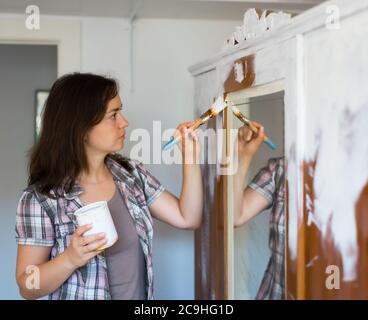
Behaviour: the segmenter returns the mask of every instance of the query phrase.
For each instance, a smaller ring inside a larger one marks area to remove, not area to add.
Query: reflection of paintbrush
[[[253,125],[252,122],[241,113],[238,108],[233,105],[231,107],[234,114],[237,118],[250,128],[250,130],[254,132],[254,133],[258,133],[258,128]],[[264,136],[264,143],[265,143],[273,150],[277,149],[276,148],[276,145],[266,136]]]
[[[224,101],[223,97],[221,96],[216,99],[215,103],[210,107],[212,108],[209,109],[198,118],[194,121],[194,123],[188,128],[194,130],[198,128],[201,125],[205,123],[210,119],[218,115],[227,105]],[[167,150],[171,148],[176,144],[181,141],[181,136],[175,136],[177,137],[172,136],[168,142],[163,146],[163,150]]]

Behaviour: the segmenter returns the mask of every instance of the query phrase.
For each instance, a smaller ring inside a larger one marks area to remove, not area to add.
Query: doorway
[[[35,140],[36,110],[36,93],[41,90],[46,92],[57,78],[57,45],[50,45],[0,44],[0,165],[0,200],[1,206],[0,213],[1,217],[0,230],[0,249],[3,258],[0,267],[0,287],[7,290],[0,290],[0,299],[21,299],[15,279],[16,250],[15,235],[15,215],[19,198],[27,182],[27,152],[31,147]]]

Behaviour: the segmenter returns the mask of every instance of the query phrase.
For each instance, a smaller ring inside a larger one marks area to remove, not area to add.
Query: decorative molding
[[[285,25],[291,21],[291,14],[282,12],[282,11],[276,13],[268,10],[263,11],[259,9],[252,8],[245,12],[242,26],[238,26],[235,31],[230,38],[226,40],[222,50],[225,51],[233,47],[236,47],[240,45],[244,42],[251,39],[257,38],[266,32],[270,30],[276,29],[281,26]]]
[[[340,10],[340,19],[341,23],[347,18],[355,14],[361,14],[368,9],[368,4],[367,0],[356,0],[352,2],[344,0],[334,0],[332,1],[326,1],[317,6],[310,9],[292,18],[290,23],[277,29],[271,30],[264,32],[264,36],[245,41],[240,44],[234,45],[217,53],[213,56],[207,59],[193,65],[188,68],[191,75],[195,76],[200,74],[217,68],[219,63],[223,63],[224,60],[228,61],[233,60],[233,61],[242,56],[254,54],[264,48],[269,47],[273,44],[286,41],[294,37],[299,34],[306,34],[315,30],[325,27],[326,21],[326,13],[331,5],[339,6]]]

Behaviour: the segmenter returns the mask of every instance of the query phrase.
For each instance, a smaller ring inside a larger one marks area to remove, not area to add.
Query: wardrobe
[[[266,20],[270,13],[258,10],[249,11],[245,16],[244,28],[236,31],[226,42],[226,48],[215,55],[188,68],[194,80],[194,106],[197,117],[206,111],[219,95],[237,104],[242,112],[255,120],[265,115],[275,114],[265,130],[278,141],[278,149],[273,153],[263,147],[266,157],[283,155],[285,159],[285,293],[287,299],[368,299],[368,41],[368,2],[364,0],[336,0],[325,2],[296,16],[286,17],[280,13],[273,13],[273,19]],[[195,286],[197,299],[252,299],[265,267],[261,262],[267,262],[267,217],[262,217],[252,229],[244,228],[245,235],[239,235],[233,225],[234,206],[233,201],[233,171],[231,160],[234,145],[231,133],[241,125],[234,116],[229,107],[207,123],[204,129],[213,129],[217,134],[215,139],[208,139],[203,148],[205,162],[201,164],[205,194],[203,224],[195,233]]]

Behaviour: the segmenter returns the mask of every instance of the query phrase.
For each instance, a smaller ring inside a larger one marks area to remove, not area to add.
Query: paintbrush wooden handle
[[[265,135],[263,141],[273,150],[274,150],[278,147],[272,142],[273,141],[269,139],[267,135]],[[253,132],[257,134],[258,132],[258,128],[256,127],[249,121],[248,126]]]
[[[190,129],[194,130],[198,128],[202,123],[202,119],[201,118],[197,118],[193,123],[188,129]],[[181,135],[179,136],[175,136],[173,137],[179,141],[181,140]]]
[[[252,124],[252,122],[240,112],[237,108],[233,106],[232,108],[233,112],[237,118],[241,120],[245,125],[249,127],[251,131],[257,134],[258,132],[258,128]],[[274,150],[278,147],[268,138],[269,137],[265,135],[263,141],[272,149]]]
[[[173,146],[181,141],[181,135],[177,136],[175,135],[176,136],[172,136],[170,140],[163,146],[163,150],[168,150],[173,147]],[[203,123],[201,118],[199,118],[194,121],[194,122],[189,128],[193,130],[197,129],[202,123]]]
[[[254,126],[250,121],[248,127],[255,133],[257,134],[258,132],[258,128]],[[266,134],[264,137],[264,141],[269,140],[268,136]]]
[[[197,118],[199,119],[196,119],[192,125],[189,127],[194,130],[198,128],[202,123],[202,119],[201,118]]]

